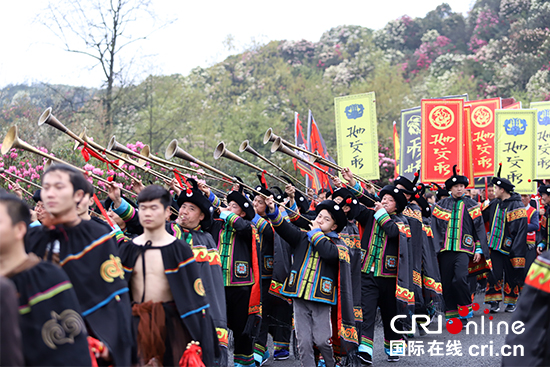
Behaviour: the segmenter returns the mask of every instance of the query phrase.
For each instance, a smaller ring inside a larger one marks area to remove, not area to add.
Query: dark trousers
[[[504,294],[504,303],[509,304],[516,304],[521,288],[523,282],[524,268],[515,269],[510,262],[510,257],[498,251],[491,251],[491,257],[493,269],[492,273],[488,276],[488,285],[485,297],[485,302],[498,302],[503,300],[503,292]]]
[[[262,320],[259,334],[254,343],[254,353],[263,357],[267,348],[268,333],[272,333],[275,349],[288,348],[290,340],[290,336],[292,328],[292,306],[287,302],[269,293],[271,278],[262,280]]]
[[[466,306],[471,310],[472,301],[468,276],[468,266],[470,257],[466,252],[442,251],[438,255],[440,270],[443,296],[445,304],[445,314],[447,319],[455,317],[459,317],[458,310],[459,306]]]
[[[395,295],[396,289],[396,278],[375,277],[371,274],[361,273],[361,280],[362,305],[363,313],[363,321],[361,327],[361,344],[359,348],[359,352],[366,352],[372,355],[373,347],[374,330],[377,308],[380,307],[384,331],[384,346],[388,354],[391,340],[402,340],[400,335],[392,331],[390,324],[393,317],[397,315],[397,303]]]
[[[244,365],[248,365],[253,364],[253,341],[251,337],[243,334],[248,318],[248,310],[251,286],[232,286],[230,287],[225,287],[226,304],[227,312],[227,319],[228,327],[233,331],[234,345],[234,362]]]
[[[263,356],[267,348],[268,333],[272,334],[275,349],[289,349],[292,327],[292,317],[293,313],[291,304],[284,300],[269,293],[269,288],[271,283],[271,279],[262,279],[262,321],[259,334],[255,341],[254,348],[254,353]]]

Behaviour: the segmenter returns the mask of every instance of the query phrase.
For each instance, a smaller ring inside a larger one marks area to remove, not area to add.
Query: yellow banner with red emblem
[[[536,135],[536,122],[537,110],[516,110],[502,109],[496,111],[495,142],[496,142],[495,157],[496,166],[494,171],[495,176],[501,163],[502,167],[501,177],[506,178],[512,182],[515,186],[515,192],[522,194],[531,194],[536,192],[536,158],[537,154]]]
[[[465,105],[470,107],[471,132],[472,140],[473,168],[475,177],[492,176],[495,169],[494,159],[495,145],[495,111],[501,108],[501,98],[493,98],[484,100],[470,101]]]
[[[421,103],[421,182],[427,182],[444,183],[452,174],[452,168],[456,164],[460,174],[463,174],[464,164],[464,121],[463,117],[464,109],[464,101],[461,99],[424,99]]]

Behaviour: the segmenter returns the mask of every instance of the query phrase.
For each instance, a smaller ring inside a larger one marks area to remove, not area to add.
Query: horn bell
[[[279,137],[274,133],[272,128],[268,128],[268,129],[265,134],[263,139],[263,143],[266,144],[271,141],[272,142],[274,141]]]
[[[284,145],[281,138],[277,137],[274,141],[271,148],[271,153],[273,153],[279,151],[299,160],[304,160],[304,159],[290,149]]]
[[[47,124],[58,129],[59,130],[63,132],[67,132],[68,129],[52,114],[52,107],[48,107],[41,115],[39,118],[38,122],[38,126],[42,126],[43,124]]]
[[[224,157],[242,164],[255,168],[254,166],[247,161],[231,152],[231,151],[227,150],[223,141],[221,141],[216,147],[213,154],[215,160],[219,159],[220,157]]]
[[[116,151],[127,154],[131,156],[138,154],[134,152],[125,146],[121,144],[116,141],[116,136],[113,135],[108,144],[107,149],[107,150],[112,151],[110,150]]]
[[[178,146],[178,142],[177,139],[173,139],[170,143],[166,149],[165,156],[166,159],[168,160],[174,157],[177,157],[193,163],[196,163],[197,159]]]

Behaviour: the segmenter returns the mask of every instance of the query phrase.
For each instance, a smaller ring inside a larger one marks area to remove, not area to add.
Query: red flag
[[[307,150],[306,142],[304,136],[301,122],[299,118],[299,114],[295,112],[295,145]],[[313,180],[313,168],[309,165],[293,157],[293,162],[295,170],[299,169],[302,176],[308,175]],[[308,161],[309,161],[309,157],[305,153],[295,150],[295,153],[302,157]]]
[[[311,111],[309,111],[309,115],[310,137],[310,144],[309,149],[311,152],[319,154],[323,158],[334,163],[335,163],[334,159],[330,156],[327,150],[325,142],[315,121]],[[320,183],[322,188],[330,188],[330,183],[329,178],[327,174],[323,174],[316,171],[316,174],[321,175],[318,179]],[[334,169],[328,167],[319,163],[314,164],[333,175],[337,174]]]

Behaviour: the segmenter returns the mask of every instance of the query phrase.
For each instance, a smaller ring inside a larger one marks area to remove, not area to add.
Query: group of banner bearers
[[[376,313],[380,309],[384,332],[384,348],[391,362],[400,360],[390,353],[390,341],[403,339],[392,327],[392,318],[403,315],[396,327],[403,331],[411,330],[411,314],[423,314],[430,317],[443,310],[447,319],[473,317],[472,302],[477,283],[487,284],[485,300],[496,313],[502,300],[508,312],[514,312],[521,292],[520,302],[546,302],[546,310],[537,312],[538,323],[529,322],[547,344],[548,302],[550,271],[548,252],[538,258],[525,279],[525,258],[548,247],[547,211],[541,219],[541,240],[536,242],[536,211],[514,191],[514,185],[499,174],[493,179],[495,198],[482,204],[465,195],[469,180],[455,172],[438,191],[438,201],[431,205],[425,198],[427,186],[402,176],[376,193],[373,188],[360,185],[348,168],[341,169],[346,185],[336,178],[327,198],[311,208],[307,199],[289,183],[284,190],[268,186],[263,176],[253,198],[239,184],[224,198],[217,197],[207,185],[182,177],[184,185],[173,197],[161,185],[139,186],[137,203],[122,196],[116,183],[109,186],[109,198],[97,206],[105,221],[89,213],[95,190],[81,172],[60,163],[47,169],[42,179],[42,191],[34,196],[38,220],[31,224],[29,210],[16,196],[0,192],[0,273],[13,284],[2,283],[2,300],[12,302],[20,317],[2,321],[2,343],[15,343],[10,350],[2,349],[3,365],[133,365],[226,366],[230,329],[234,339],[234,366],[262,365],[268,360],[267,335],[273,334],[276,361],[288,358],[291,332],[294,327],[300,362],[305,366],[349,365],[358,360],[364,365],[372,364]],[[530,358],[548,361],[548,353],[533,347]],[[539,187],[542,202],[550,205],[550,186]],[[530,319],[533,313],[520,308],[515,317]],[[10,314],[7,305],[2,314]]]

